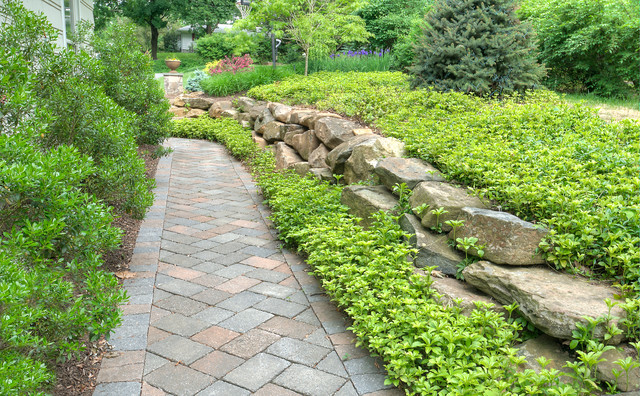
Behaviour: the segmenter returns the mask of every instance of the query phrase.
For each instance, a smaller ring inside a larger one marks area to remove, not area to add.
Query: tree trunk
[[[308,74],[308,66],[309,58],[308,49],[307,52],[305,55],[305,71],[304,75],[307,76]]]
[[[212,33],[213,29],[212,30],[212,26],[211,24],[207,24],[206,27],[206,34],[209,35]]]
[[[151,28],[151,52],[152,58],[153,60],[157,60],[158,43],[158,29],[152,24],[150,24]]]

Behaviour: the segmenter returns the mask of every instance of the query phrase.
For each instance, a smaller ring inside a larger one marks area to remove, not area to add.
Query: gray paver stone
[[[251,291],[265,295],[269,297],[274,297],[284,299],[292,294],[297,290],[292,288],[269,282],[263,282],[249,289]]]
[[[303,305],[271,297],[255,305],[256,308],[271,313],[289,318],[292,318],[306,309],[307,308]]]
[[[151,385],[162,389],[173,394],[180,396],[191,396],[207,387],[213,382],[213,378],[196,370],[184,366],[180,364],[167,364],[144,377],[145,381]]]
[[[360,358],[347,360],[343,363],[350,375],[384,373],[383,363],[374,358],[370,356]]]
[[[246,309],[251,307],[260,302],[266,299],[266,297],[260,294],[255,293],[248,291],[243,291],[217,304],[217,308],[218,307],[232,311],[239,312]]]
[[[330,351],[329,349],[325,348],[292,338],[284,337],[272,345],[267,350],[267,352],[279,357],[286,359],[293,362],[303,364],[309,366],[313,366],[322,360]]]
[[[196,395],[197,396],[249,396],[250,392],[247,390],[228,383],[223,381],[218,381],[213,384]]]
[[[161,308],[171,311],[175,313],[179,313],[186,316],[191,316],[207,308],[207,305],[189,298],[181,296],[175,295],[155,303],[154,305]]]
[[[347,370],[346,372],[345,367],[335,351],[331,351],[320,363],[317,364],[316,368],[329,373],[343,377],[348,377]]]
[[[124,396],[139,396],[141,389],[141,382],[113,382],[111,383],[101,383],[97,385],[94,391],[93,396],[111,396],[115,395]]]
[[[194,283],[188,282],[180,279],[170,278],[173,279],[166,282],[158,283],[157,287],[162,289],[171,293],[177,294],[188,297],[201,292],[205,290],[205,287]]]
[[[251,308],[249,308],[218,324],[222,327],[238,332],[243,333],[261,324],[272,317],[272,314],[261,311]]]
[[[391,385],[383,385],[386,378],[386,374],[359,374],[357,375],[352,375],[351,380],[359,394],[364,394],[391,388]]]
[[[319,370],[296,364],[293,364],[273,381],[274,383],[301,393],[305,395],[314,396],[322,396],[331,395],[343,386],[345,379]]]
[[[153,326],[166,331],[183,336],[189,337],[208,327],[208,323],[195,318],[185,316],[181,314],[171,314],[161,318],[153,323]]]
[[[339,391],[334,394],[334,396],[359,396],[359,395],[352,383],[349,381],[344,384],[344,385]]]
[[[145,363],[144,370],[143,374],[146,375],[157,369],[161,367],[165,364],[169,362],[169,360],[149,352],[147,352],[145,358]]]
[[[222,321],[227,319],[234,315],[234,312],[226,310],[221,308],[215,307],[210,307],[193,316],[198,319],[213,325],[217,324]]]
[[[260,353],[235,369],[225,376],[224,380],[247,388],[255,392],[287,368],[291,363],[283,359],[263,353]]]
[[[147,350],[161,356],[176,362],[179,361],[185,364],[190,364],[197,360],[208,353],[213,352],[212,348],[206,346],[177,335],[172,335],[147,347]]]

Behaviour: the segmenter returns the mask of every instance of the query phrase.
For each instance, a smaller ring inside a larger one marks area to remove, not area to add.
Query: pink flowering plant
[[[225,72],[231,72],[234,74],[239,71],[244,72],[253,70],[253,61],[248,53],[240,57],[234,57],[230,58],[227,56],[218,63],[215,67],[210,69],[209,72],[212,75],[219,74]]]

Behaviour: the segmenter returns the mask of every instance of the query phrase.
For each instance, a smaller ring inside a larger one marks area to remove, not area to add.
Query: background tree
[[[252,29],[259,26],[269,27],[278,38],[287,37],[296,42],[306,55],[305,60],[305,76],[308,72],[308,63],[309,57],[319,57],[337,50],[338,46],[347,42],[365,42],[372,35],[366,31],[364,20],[352,13],[362,6],[361,1],[336,0],[258,0],[251,3],[252,9],[248,18],[236,22],[237,28],[247,28]]]
[[[635,0],[525,0],[518,12],[524,19],[531,21],[537,33],[540,50],[539,60],[543,62],[550,68],[547,84],[554,88],[591,91],[603,96],[625,96],[631,93],[632,89],[627,82],[632,80],[636,93],[640,83],[640,48],[638,44],[638,33],[640,29],[640,3]]]
[[[536,56],[532,29],[529,24],[523,24],[515,17],[513,0],[438,0],[427,15],[426,20],[428,26],[416,48],[415,65],[410,68],[412,75],[412,86],[432,86],[441,91],[456,91],[472,93],[479,95],[498,95],[534,87],[545,73],[543,67],[536,63]]]
[[[151,53],[153,60],[157,59],[159,29],[166,27],[167,23],[167,18],[173,9],[171,0],[128,0],[122,4],[122,11],[123,15],[129,18],[137,24],[143,26],[149,26],[151,31]]]
[[[211,34],[217,25],[230,19],[238,13],[234,0],[187,0],[173,1],[176,15],[180,17],[186,24],[199,27],[204,26],[207,34]]]
[[[433,0],[372,0],[355,13],[365,21],[367,31],[374,35],[368,40],[374,49],[390,49],[394,47],[397,41],[410,33],[411,29],[416,23],[416,19],[422,20]]]
[[[117,16],[121,12],[120,5],[120,1],[116,0],[94,0],[93,4],[94,6],[93,10],[95,30],[102,30],[110,20]]]

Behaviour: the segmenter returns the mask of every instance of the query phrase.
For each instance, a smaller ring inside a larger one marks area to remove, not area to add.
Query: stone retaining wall
[[[262,102],[241,96],[233,103],[229,101],[215,102],[208,106],[203,100],[185,97],[176,99],[173,105],[191,103],[191,107],[207,110],[211,117],[232,117],[244,126],[253,130],[253,139],[260,147],[274,151],[278,169],[291,169],[301,175],[309,173],[322,180],[336,182],[334,175],[342,175],[341,181],[348,185],[343,190],[342,203],[349,207],[351,213],[361,218],[363,226],[369,226],[373,212],[394,209],[399,202],[393,186],[403,183],[411,190],[410,207],[424,209],[412,214],[404,214],[399,222],[418,251],[413,261],[417,268],[435,267],[433,287],[441,294],[443,304],[453,304],[458,300],[466,315],[472,311],[476,302],[494,302],[496,311],[506,313],[501,304],[519,303],[520,314],[546,335],[523,346],[522,352],[531,367],[536,367],[535,357],[542,356],[564,362],[568,356],[558,344],[570,339],[577,323],[586,323],[582,316],[598,317],[610,313],[604,299],[614,300],[615,289],[601,282],[594,282],[582,277],[556,272],[547,265],[536,249],[549,230],[504,212],[492,210],[491,205],[468,193],[467,189],[451,183],[433,166],[418,159],[403,158],[405,151],[402,141],[377,135],[369,128],[335,114],[304,108],[294,108],[283,104]],[[483,259],[466,267],[462,273],[465,281],[454,279],[459,264],[465,257],[464,249],[452,241],[458,238],[477,238],[478,243],[467,248],[467,254],[479,256]],[[623,391],[640,390],[640,368],[632,371],[630,385],[619,384]],[[599,377],[610,378],[614,365],[601,363]],[[601,323],[594,329],[594,337],[603,340],[606,333],[606,323]],[[615,306],[611,311],[613,323],[618,323],[626,312]],[[634,356],[627,344],[621,344],[616,355]],[[606,342],[617,346],[624,341],[622,335],[617,335]],[[463,221],[463,226],[447,221]],[[353,184],[366,181],[373,185]]]

